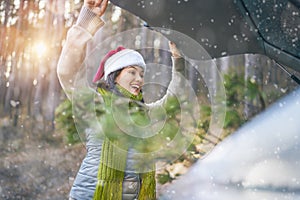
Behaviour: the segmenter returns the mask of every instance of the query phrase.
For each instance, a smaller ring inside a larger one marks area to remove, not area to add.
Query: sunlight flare
[[[47,51],[47,47],[45,43],[40,41],[41,42],[38,42],[34,45],[33,50],[34,52],[37,56],[38,57],[40,58],[46,55]]]

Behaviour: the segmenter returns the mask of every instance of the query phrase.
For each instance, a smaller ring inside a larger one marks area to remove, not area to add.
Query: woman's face
[[[116,76],[115,82],[127,90],[131,93],[135,95],[137,95],[139,94],[144,83],[144,69],[138,66],[129,66],[124,68],[123,69],[117,77]]]

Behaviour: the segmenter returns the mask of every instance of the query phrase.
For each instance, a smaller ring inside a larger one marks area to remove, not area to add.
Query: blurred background
[[[83,2],[79,0],[1,0],[0,5],[0,50],[0,180],[0,199],[66,199],[75,176],[85,152],[84,144],[80,141],[73,123],[71,104],[66,98],[59,84],[56,73],[57,62],[68,30],[76,21]],[[202,106],[201,112],[203,116],[199,122],[198,138],[191,146],[188,152],[162,170],[157,173],[158,187],[162,188],[187,171],[190,166],[207,152],[199,147],[199,143],[209,143],[215,145],[223,139],[266,108],[279,98],[295,90],[297,84],[280,68],[271,60],[264,56],[253,54],[244,54],[215,59],[218,68],[222,75],[226,92],[226,104],[227,108],[223,133],[218,139],[209,140],[203,136],[208,128],[210,113],[209,95],[204,82],[199,80],[199,75],[192,70],[186,72],[192,84],[197,90]],[[110,4],[103,18],[106,24],[96,36],[99,39],[130,29],[144,27],[144,21],[117,6]],[[149,38],[145,31],[136,36],[137,49],[141,41],[148,40],[159,43],[160,38]],[[169,80],[169,73],[152,75],[161,80]],[[156,59],[163,59],[165,55],[158,53]],[[291,69],[287,69],[292,73],[299,74]]]

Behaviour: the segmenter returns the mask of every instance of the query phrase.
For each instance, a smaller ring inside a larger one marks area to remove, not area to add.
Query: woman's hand
[[[96,15],[101,16],[104,14],[108,4],[108,0],[84,0],[84,6],[85,6],[92,10]]]
[[[177,48],[175,43],[171,41],[169,41],[169,48],[171,52],[172,56],[172,57],[177,58],[181,58],[182,57],[180,52]]]

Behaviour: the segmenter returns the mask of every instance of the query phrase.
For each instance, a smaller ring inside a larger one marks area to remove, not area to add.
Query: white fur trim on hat
[[[136,51],[129,49],[124,49],[120,51],[109,57],[105,63],[104,68],[104,79],[106,80],[108,75],[113,72],[129,66],[133,66],[133,65],[142,67],[145,71],[146,67],[146,65],[144,60],[141,54]]]

